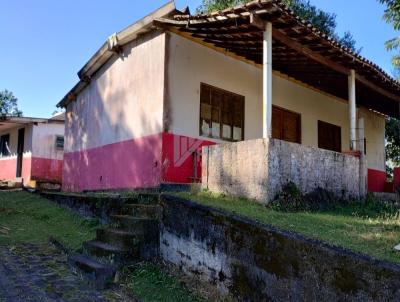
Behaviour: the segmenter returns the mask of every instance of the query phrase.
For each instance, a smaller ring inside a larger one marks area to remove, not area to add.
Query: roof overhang
[[[348,100],[348,76],[353,68],[357,75],[357,103],[370,109],[391,117],[400,118],[400,84],[375,64],[339,44],[333,39],[320,32],[310,24],[298,17],[279,0],[258,0],[221,11],[193,16],[180,14],[166,18],[158,18],[154,22],[158,27],[179,33],[201,43],[218,49],[261,67],[263,50],[263,33],[266,22],[271,22],[273,26],[273,57],[272,64],[274,70],[344,100]]]
[[[22,117],[13,117],[8,116],[4,117],[0,117],[0,132],[1,132],[14,128],[21,127],[32,124],[54,123],[58,123],[60,124],[64,123],[64,119],[48,119],[44,118]]]
[[[177,12],[175,6],[174,1],[169,1],[169,2],[155,11],[121,31],[110,36],[107,40],[100,48],[90,59],[78,73],[79,78],[80,80],[57,105],[57,107],[66,107],[71,101],[75,100],[77,96],[90,82],[93,75],[112,57],[116,54],[119,54],[123,46],[133,41],[145,33],[155,29],[153,22],[155,19],[167,16]]]

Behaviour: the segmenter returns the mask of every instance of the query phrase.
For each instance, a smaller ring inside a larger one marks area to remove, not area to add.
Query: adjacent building
[[[57,183],[61,183],[63,160],[64,130],[64,113],[56,115],[49,119],[24,117],[10,117],[0,118],[0,180],[9,181],[21,181],[24,185],[34,187],[36,182]]]

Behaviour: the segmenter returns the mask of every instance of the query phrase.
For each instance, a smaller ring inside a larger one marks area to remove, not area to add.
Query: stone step
[[[132,216],[136,218],[153,219],[158,219],[161,215],[161,210],[160,206],[156,205],[142,204],[127,204],[122,207],[122,214],[124,215],[128,215]]]
[[[111,226],[120,229],[130,232],[136,235],[142,235],[147,240],[152,238],[150,238],[156,232],[158,236],[159,224],[158,220],[145,218],[136,218],[132,216],[128,215],[110,215],[111,222]]]
[[[125,202],[128,204],[156,204],[159,202],[160,198],[160,194],[156,193],[133,193],[125,197]]]
[[[103,229],[97,229],[97,241],[101,241],[120,248],[125,249],[131,249],[137,245],[141,241],[143,241],[144,235],[142,234],[130,232],[122,229],[108,228]]]
[[[104,289],[108,287],[113,283],[116,272],[116,267],[102,263],[85,255],[79,254],[68,256],[68,262],[72,267],[77,269],[88,279],[89,283],[94,285],[98,289]]]
[[[84,254],[93,257],[103,263],[111,264],[116,265],[123,264],[131,259],[135,259],[138,255],[138,251],[133,248],[131,249],[123,248],[97,240],[88,241],[83,243]]]

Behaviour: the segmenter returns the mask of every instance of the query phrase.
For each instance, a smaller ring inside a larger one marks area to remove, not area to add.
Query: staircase
[[[68,259],[73,268],[78,268],[89,280],[96,288],[103,288],[112,283],[119,268],[125,264],[143,260],[148,260],[158,255],[159,241],[159,219],[161,211],[158,204],[159,200],[159,195],[154,193],[141,193],[127,199],[126,203],[116,212],[119,214],[110,216],[110,223],[107,227],[98,229],[95,240],[84,242],[82,254],[72,255]]]

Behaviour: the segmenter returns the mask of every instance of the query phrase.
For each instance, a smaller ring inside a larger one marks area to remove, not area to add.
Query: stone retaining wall
[[[202,187],[211,191],[240,197],[244,197],[265,203],[274,199],[277,195],[288,182],[294,182],[303,194],[311,193],[317,189],[324,189],[332,193],[337,197],[346,199],[359,198],[362,194],[360,194],[360,159],[354,156],[274,139],[257,139],[234,143],[230,143],[204,147],[202,153]]]
[[[372,258],[335,247],[266,225],[190,202],[173,196],[162,196],[162,204],[164,209],[160,237],[160,246],[161,256],[164,260],[181,268],[185,273],[217,288],[222,295],[231,293],[241,301],[394,301],[400,300],[400,266],[372,259]]]

